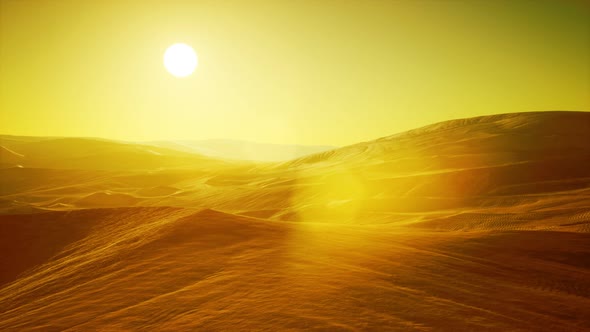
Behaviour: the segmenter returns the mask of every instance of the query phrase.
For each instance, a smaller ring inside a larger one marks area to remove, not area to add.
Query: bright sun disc
[[[198,64],[197,56],[194,50],[188,45],[181,43],[176,43],[167,48],[164,55],[164,65],[169,73],[177,77],[185,77],[193,73]]]

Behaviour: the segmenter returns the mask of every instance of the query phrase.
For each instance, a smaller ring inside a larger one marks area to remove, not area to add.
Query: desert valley
[[[0,331],[118,331],[122,330],[189,331],[308,330],[329,331],[590,331],[590,112],[553,111],[502,114],[447,121],[373,140],[278,162],[260,162],[207,156],[161,144],[142,144],[100,139],[0,136]]]

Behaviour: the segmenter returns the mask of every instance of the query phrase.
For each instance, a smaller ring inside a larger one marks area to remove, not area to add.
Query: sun
[[[186,77],[193,73],[198,64],[198,60],[197,55],[191,46],[183,43],[176,43],[167,48],[164,54],[164,66],[169,73],[176,77]]]

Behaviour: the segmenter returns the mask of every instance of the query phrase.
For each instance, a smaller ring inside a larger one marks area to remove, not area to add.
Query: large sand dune
[[[590,112],[540,112],[498,115],[450,121],[281,163],[257,164],[211,158],[172,149],[102,140],[2,137],[0,180],[0,308],[0,330],[207,330],[276,330],[559,331],[590,331]]]

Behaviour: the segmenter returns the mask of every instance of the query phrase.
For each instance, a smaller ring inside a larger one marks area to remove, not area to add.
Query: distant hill
[[[148,144],[182,151],[196,153],[211,157],[230,159],[258,161],[285,161],[313,154],[335,149],[335,146],[319,145],[300,145],[278,144],[262,143],[238,140],[220,139],[212,139],[210,140],[188,140],[166,141],[154,141],[144,143]]]

